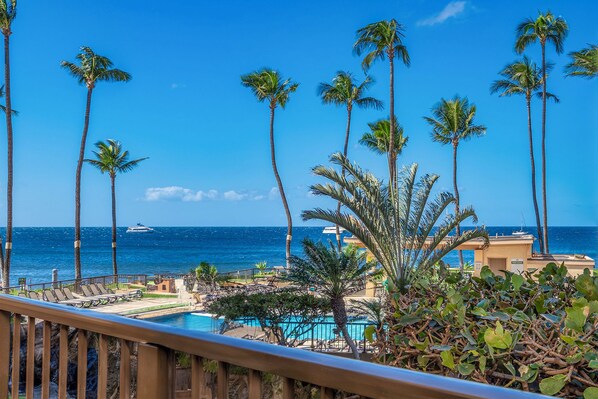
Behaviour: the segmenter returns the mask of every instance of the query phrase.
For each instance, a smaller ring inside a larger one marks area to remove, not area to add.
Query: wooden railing
[[[267,373],[279,376],[282,382],[282,399],[293,398],[300,382],[309,384],[320,391],[320,398],[333,399],[338,391],[351,393],[351,397],[419,399],[486,398],[536,398],[541,396],[518,391],[327,355],[213,334],[180,329],[153,323],[85,310],[75,310],[62,306],[0,294],[0,398],[19,397],[19,375],[24,374],[24,391],[27,398],[33,398],[36,362],[34,354],[36,341],[35,331],[38,322],[42,327],[41,388],[43,398],[50,398],[51,357],[53,352],[58,352],[57,372],[58,398],[66,398],[69,363],[78,363],[76,378],[76,397],[86,398],[88,348],[95,347],[98,354],[97,379],[97,394],[100,399],[107,398],[108,373],[119,375],[119,398],[130,398],[132,394],[141,399],[167,399],[175,397],[175,351],[190,354],[191,363],[191,398],[205,398],[208,374],[203,370],[204,359],[216,360],[214,389],[219,399],[229,398],[229,382],[233,366],[245,368],[244,380],[247,386],[242,397],[257,399],[262,396],[262,376]],[[21,371],[21,331],[27,331],[24,373]],[[109,347],[115,342],[120,343],[120,361],[115,361],[113,352],[109,355]],[[133,370],[132,358],[136,358],[136,374]],[[52,339],[53,331],[58,331],[58,339]],[[132,391],[132,383],[136,382],[136,389]],[[76,354],[69,355],[76,346]],[[20,325],[26,319],[25,329]]]

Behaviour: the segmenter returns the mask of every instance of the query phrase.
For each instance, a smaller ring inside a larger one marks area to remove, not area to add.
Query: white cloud
[[[270,200],[278,198],[280,194],[279,195],[279,191],[277,187],[272,187],[268,194],[268,199],[270,199]]]
[[[431,26],[445,22],[449,18],[455,17],[460,14],[465,10],[466,1],[452,1],[446,5],[444,9],[439,13],[435,15],[421,20],[417,22],[417,26]]]
[[[195,202],[201,201],[205,199],[216,199],[218,195],[218,190],[196,191],[179,186],[168,186],[166,187],[155,187],[146,189],[145,196],[145,201],[172,201]]]
[[[244,193],[239,193],[234,190],[232,190],[224,192],[223,196],[225,200],[232,201],[238,201],[246,199],[250,196],[249,195]]]
[[[186,86],[185,84],[177,83],[172,83],[170,86],[171,89],[185,88]]]

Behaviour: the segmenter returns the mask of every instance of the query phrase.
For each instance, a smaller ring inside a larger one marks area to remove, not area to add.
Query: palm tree
[[[383,60],[388,57],[390,70],[390,80],[389,84],[390,90],[390,94],[389,109],[391,130],[394,131],[395,126],[394,93],[394,61],[395,57],[402,61],[404,65],[410,66],[410,58],[406,47],[402,41],[404,37],[404,26],[394,19],[385,20],[369,24],[357,31],[357,39],[354,45],[354,52],[359,56],[366,53],[362,63],[363,70],[368,70],[376,59]],[[390,136],[390,147],[392,150],[388,153],[389,177],[391,182],[395,182],[396,170],[396,154],[394,150],[394,135]]]
[[[371,77],[367,76],[362,83],[357,83],[352,75],[348,72],[339,71],[332,81],[332,84],[326,83],[321,83],[317,91],[321,97],[324,104],[332,104],[345,107],[347,112],[347,121],[344,145],[343,150],[343,156],[348,157],[348,148],[350,133],[352,109],[354,105],[360,108],[373,108],[379,110],[383,108],[383,103],[379,100],[372,97],[367,97],[363,95],[374,81]],[[340,231],[336,225],[336,236],[339,250],[341,246]],[[339,202],[337,208],[340,213],[340,204]]]
[[[591,79],[598,76],[598,45],[590,45],[590,46],[579,51],[568,53],[572,60],[565,68],[566,76],[579,76]]]
[[[390,143],[390,122],[388,118],[374,122],[368,124],[370,131],[363,134],[363,135],[359,142],[369,149],[378,154],[388,154],[388,151]],[[398,122],[396,125],[393,143],[394,145],[394,151],[397,156],[401,154],[404,147],[407,145],[409,137],[404,134],[403,128]]]
[[[204,261],[203,260],[195,270],[197,279],[202,283],[212,290],[216,288],[217,282],[219,279],[219,274],[216,266]]]
[[[12,117],[13,115],[11,97],[10,60],[10,36],[12,33],[12,23],[16,17],[17,7],[17,0],[0,0],[0,28],[4,37],[5,79],[6,105],[5,109],[7,133],[7,219],[6,240],[5,244],[6,252],[6,257],[2,256],[2,269],[5,288],[10,285],[10,267],[12,247],[13,214],[12,210],[13,206],[13,136]]]
[[[544,75],[542,91],[542,137],[541,142],[542,164],[542,187],[544,236],[543,239],[545,252],[549,254],[547,203],[546,172],[546,111],[547,89],[547,66],[545,54],[546,50],[546,43],[552,43],[558,55],[564,51],[563,43],[568,32],[568,26],[565,20],[561,17],[556,17],[549,11],[544,14],[540,13],[536,20],[529,18],[520,23],[516,30],[516,39],[515,50],[520,54],[531,44],[537,41],[540,43],[542,56],[542,77]]]
[[[528,134],[530,155],[531,171],[532,195],[536,221],[539,245],[541,252],[545,252],[543,241],[542,224],[540,218],[540,214],[537,199],[536,178],[532,128],[531,105],[532,96],[537,96],[542,97],[541,89],[543,84],[544,77],[540,68],[533,62],[528,57],[524,56],[522,60],[513,63],[506,66],[500,73],[502,79],[496,81],[491,85],[491,93],[500,93],[501,98],[502,96],[523,95],[525,98],[527,111],[528,127]],[[555,95],[547,93],[548,97],[558,101]]]
[[[275,110],[279,105],[283,110],[290,98],[290,94],[296,91],[299,85],[296,83],[292,83],[290,79],[283,80],[278,71],[265,68],[260,70],[241,76],[242,85],[251,89],[259,102],[267,101],[270,112],[270,144],[271,162],[278,188],[285,211],[287,220],[286,253],[286,262],[288,268],[291,254],[292,228],[292,219],[285,193],[276,163],[274,137],[274,122]]]
[[[357,247],[349,246],[340,251],[330,240],[328,246],[320,242],[316,244],[307,237],[303,242],[305,258],[291,256],[291,267],[286,279],[302,287],[313,288],[321,295],[329,300],[332,310],[334,321],[352,351],[355,358],[359,360],[359,351],[347,329],[348,320],[345,299],[348,295],[358,289],[369,271],[374,265],[366,261],[366,252],[359,252]]]
[[[348,177],[344,178],[334,168],[322,166],[315,167],[312,172],[326,179],[327,183],[311,185],[312,192],[341,202],[350,212],[344,213],[318,208],[302,212],[303,220],[322,220],[340,225],[360,240],[380,264],[388,277],[389,289],[400,293],[405,292],[428,270],[449,252],[458,246],[472,239],[482,237],[487,240],[487,234],[482,227],[466,231],[461,235],[449,236],[459,223],[469,220],[477,222],[474,210],[468,206],[455,215],[443,216],[445,211],[456,199],[451,193],[443,192],[432,198],[432,191],[438,178],[436,175],[426,175],[416,180],[418,165],[414,164],[403,170],[398,181],[399,195],[394,195],[392,184],[385,184],[369,172],[365,172],[340,154],[336,153],[331,156],[331,163],[345,168]]]
[[[453,183],[455,199],[455,210],[456,214],[460,214],[460,199],[457,181],[457,151],[460,142],[485,134],[486,128],[482,125],[475,125],[474,120],[476,112],[476,106],[473,104],[470,105],[468,99],[456,96],[451,100],[441,99],[440,103],[435,106],[432,110],[432,117],[423,117],[432,127],[432,139],[444,145],[451,144],[453,149]],[[462,252],[459,251],[460,270],[463,272],[463,259]],[[461,232],[459,222],[456,225],[456,235],[459,236]]]
[[[81,172],[83,164],[88,131],[91,106],[92,94],[97,82],[103,81],[112,82],[127,82],[131,80],[131,75],[124,71],[113,68],[113,63],[109,58],[96,54],[91,48],[83,46],[76,58],[79,62],[78,65],[74,63],[66,61],[61,61],[61,66],[69,71],[72,76],[76,78],[80,85],[85,85],[87,89],[87,96],[84,123],[76,172],[75,199],[75,239],[74,244],[75,266],[75,277],[77,280],[81,278],[81,269],[80,248],[81,244],[80,213],[80,208]]]
[[[118,273],[116,255],[117,242],[116,227],[116,203],[115,182],[117,174],[127,173],[137,167],[141,161],[149,158],[142,158],[134,160],[129,160],[129,151],[123,151],[120,142],[110,139],[105,142],[99,141],[95,145],[98,151],[93,151],[96,159],[86,159],[85,161],[100,170],[101,173],[108,173],[111,184],[112,223],[112,255],[113,273],[116,277]]]

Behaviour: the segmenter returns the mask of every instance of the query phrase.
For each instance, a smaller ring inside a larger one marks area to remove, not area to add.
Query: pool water
[[[223,322],[223,319],[214,319],[210,314],[190,312],[180,313],[170,315],[162,316],[146,319],[149,321],[167,325],[170,326],[196,331],[207,332],[213,333],[218,331]]]

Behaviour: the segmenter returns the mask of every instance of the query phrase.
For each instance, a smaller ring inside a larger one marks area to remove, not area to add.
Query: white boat
[[[323,230],[323,234],[336,234],[336,226],[325,226]],[[339,230],[340,234],[344,233],[346,230],[343,228],[339,226]]]
[[[137,224],[137,225],[132,227],[128,227],[126,233],[153,233],[155,229],[142,225],[144,224],[138,223]]]

